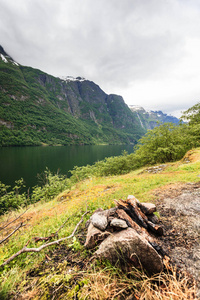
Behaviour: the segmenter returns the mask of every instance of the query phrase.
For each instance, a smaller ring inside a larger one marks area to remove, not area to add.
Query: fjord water
[[[75,146],[31,147],[4,147],[0,148],[0,181],[8,185],[14,186],[14,181],[21,178],[25,179],[26,188],[35,186],[38,182],[37,174],[41,174],[47,168],[54,173],[59,171],[60,174],[65,174],[69,175],[68,171],[73,169],[74,166],[81,166],[93,163],[106,157],[121,155],[123,150],[125,150],[129,153],[133,152],[133,145],[95,145],[91,146]]]

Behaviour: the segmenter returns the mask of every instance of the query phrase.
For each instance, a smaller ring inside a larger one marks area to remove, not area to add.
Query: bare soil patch
[[[157,197],[156,204],[161,217],[161,222],[164,226],[165,230],[164,236],[158,239],[162,242],[162,248],[166,251],[178,268],[187,270],[197,281],[198,297],[200,297],[200,182],[196,183],[189,183],[185,184],[181,183],[172,184],[160,189],[155,190],[153,194]]]

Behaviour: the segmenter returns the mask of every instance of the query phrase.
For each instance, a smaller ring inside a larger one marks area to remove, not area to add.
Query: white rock
[[[104,212],[97,212],[92,215],[90,221],[91,219],[91,223],[94,224],[92,225],[99,229],[103,231],[105,230],[108,224],[107,216],[105,216]]]

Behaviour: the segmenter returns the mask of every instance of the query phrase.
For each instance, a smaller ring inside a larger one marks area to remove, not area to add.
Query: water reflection
[[[121,155],[122,151],[125,150],[129,153],[133,152],[133,145],[95,145],[91,146],[85,146],[45,147],[12,147],[0,148],[0,181],[13,186],[15,180],[23,177],[27,187],[32,187],[37,184],[37,174],[42,173],[47,166],[52,172],[57,172],[58,169],[61,174],[68,174],[68,171],[73,169],[74,165],[81,166],[91,164],[106,157]]]

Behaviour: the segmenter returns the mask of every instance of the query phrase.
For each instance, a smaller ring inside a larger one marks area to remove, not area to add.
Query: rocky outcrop
[[[173,116],[169,115],[166,114],[161,111],[147,111],[142,107],[135,105],[130,105],[129,107],[135,117],[137,117],[138,121],[140,121],[141,126],[145,129],[152,129],[158,126],[158,124],[169,123],[171,123],[178,124],[180,120],[177,118]]]

